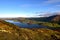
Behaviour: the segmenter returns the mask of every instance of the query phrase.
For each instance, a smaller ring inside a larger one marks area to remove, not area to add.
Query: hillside
[[[55,15],[57,16],[53,18],[52,21],[55,22],[59,23],[60,25],[60,15]]]
[[[60,15],[52,15],[54,16],[45,17],[33,18],[29,18],[30,20],[41,21],[47,22],[52,21],[60,21]]]
[[[41,21],[46,21],[46,17],[40,17],[38,18],[26,18],[30,20]]]
[[[60,40],[60,32],[55,31],[47,29],[41,28],[43,29],[38,28],[40,29],[35,28],[34,30],[34,28],[30,29],[26,28],[20,28],[17,26],[13,24],[6,22],[2,20],[0,20],[0,40]]]

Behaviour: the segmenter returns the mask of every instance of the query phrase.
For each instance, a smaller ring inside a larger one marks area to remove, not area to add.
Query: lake
[[[10,20],[4,20],[7,22],[12,23],[20,27],[25,28],[47,28],[47,27],[40,25],[36,24],[32,24],[24,23],[18,21]]]

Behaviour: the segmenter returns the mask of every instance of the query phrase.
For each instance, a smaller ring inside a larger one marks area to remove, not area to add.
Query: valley
[[[60,40],[60,0],[0,0],[0,40]]]
[[[0,20],[0,40],[6,40],[4,39],[9,40],[14,40],[12,39],[17,40],[54,40],[52,39],[56,40],[60,40],[60,32],[51,30],[50,29],[38,28],[21,28],[17,26],[10,23],[6,22],[2,20]]]
[[[5,18],[7,19],[0,19],[0,40],[6,40],[4,39],[9,40],[60,40],[60,24],[59,24],[55,22],[50,22],[38,21],[25,18],[17,19],[9,19]]]

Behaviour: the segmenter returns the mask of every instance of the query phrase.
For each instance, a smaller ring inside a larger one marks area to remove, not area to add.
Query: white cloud
[[[28,17],[26,15],[22,14],[0,14],[0,17]]]
[[[55,5],[58,7],[60,7],[60,5]]]
[[[52,5],[53,6],[60,5],[60,4],[57,3],[60,3],[60,0],[46,0],[47,1],[43,1],[41,4],[44,6]]]
[[[35,16],[46,17],[54,15],[60,15],[60,11],[55,11],[57,12],[37,12],[38,15]]]
[[[45,17],[47,17],[53,15],[52,13],[48,12],[41,12],[41,14],[40,12],[38,16]]]
[[[37,14],[25,14],[19,13],[21,14],[17,13],[13,14],[14,13],[10,14],[5,14],[7,13],[3,14],[0,14],[0,18],[4,18],[9,17],[7,18],[11,17],[9,18],[16,17],[40,17],[35,15]]]
[[[56,3],[60,2],[60,0],[48,0],[43,3],[45,3],[50,4],[48,3],[52,4],[50,3]]]

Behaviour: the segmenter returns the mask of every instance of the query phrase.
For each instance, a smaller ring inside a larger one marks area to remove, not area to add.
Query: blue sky
[[[0,17],[37,17],[37,15],[41,15],[48,14],[49,15],[54,13],[52,12],[59,12],[60,10],[60,0],[0,0]]]

